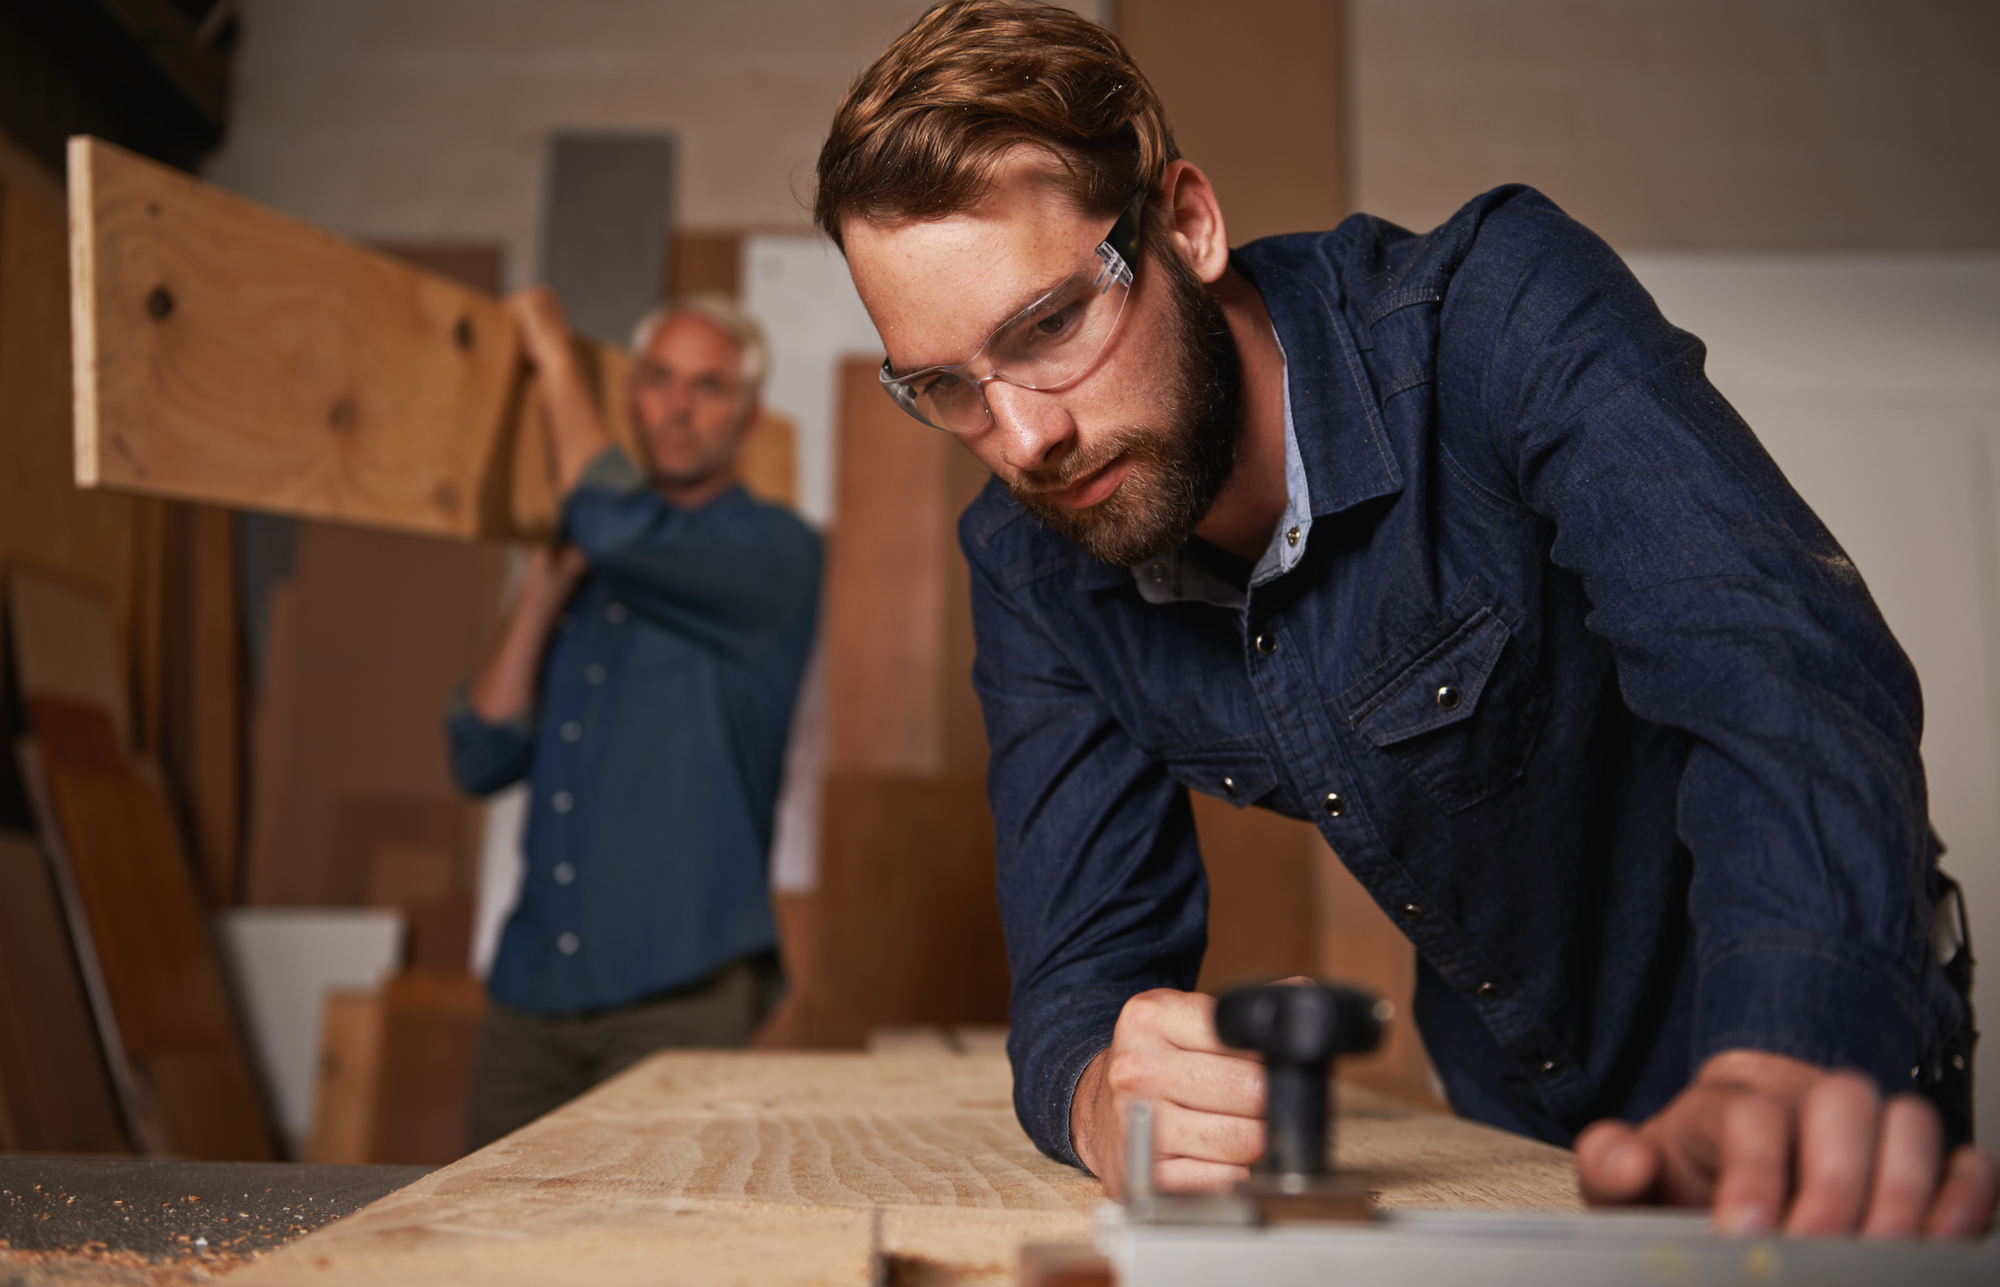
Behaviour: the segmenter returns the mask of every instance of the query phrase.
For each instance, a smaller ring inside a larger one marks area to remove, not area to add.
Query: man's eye
[[[1078,302],[1050,313],[1033,321],[1030,328],[1032,336],[1039,340],[1048,340],[1060,337],[1075,329],[1083,304]]]

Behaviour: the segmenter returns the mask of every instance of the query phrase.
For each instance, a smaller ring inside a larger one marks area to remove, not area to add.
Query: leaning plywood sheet
[[[18,565],[9,571],[7,589],[16,676],[24,697],[49,697],[97,707],[110,715],[120,746],[130,746],[125,671],[111,604],[104,595],[85,584]]]
[[[128,1151],[110,1078],[93,1029],[90,1010],[48,862],[37,845],[0,831],[0,1151],[88,1153]]]
[[[460,1282],[492,1287],[562,1280],[600,1283],[863,1283],[886,1261],[893,1281],[1012,1284],[1024,1241],[1086,1241],[1101,1192],[1095,1180],[1040,1155],[1015,1121],[1005,1056],[672,1052],[653,1058],[562,1109],[248,1269],[238,1286],[306,1281],[381,1284]],[[1577,1210],[1574,1170],[1565,1151],[1357,1091],[1341,1095],[1341,1162],[1382,1192],[1384,1205]]]
[[[505,305],[487,295],[310,226],[92,138],[73,138],[69,156],[76,463],[78,483],[451,536],[514,535],[548,527],[554,511],[545,444]],[[614,349],[590,348],[587,365],[599,388],[621,388],[625,359]],[[622,397],[604,406],[622,436]]]

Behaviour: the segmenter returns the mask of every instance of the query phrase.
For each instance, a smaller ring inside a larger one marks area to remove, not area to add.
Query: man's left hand
[[[1883,1102],[1870,1079],[1852,1071],[1830,1071],[1775,1054],[1737,1049],[1715,1055],[1667,1107],[1637,1128],[1615,1120],[1598,1121],[1580,1134],[1575,1147],[1584,1197],[1593,1205],[1644,1203],[1710,1207],[1719,1232],[1747,1235],[1775,1232],[1806,1236],[1851,1233],[1880,1238],[1967,1238],[1982,1235],[1992,1218],[2000,1175],[1993,1158],[1969,1143],[1945,1158],[1941,1125],[1934,1106],[1916,1095],[1899,1094]]]

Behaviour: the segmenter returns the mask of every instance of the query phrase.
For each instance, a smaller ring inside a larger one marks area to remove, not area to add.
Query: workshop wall
[[[1532,183],[1621,249],[1967,249],[2000,245],[2000,6],[1932,0],[1351,0],[1355,206],[1413,228],[1433,227],[1472,195],[1503,182]]]

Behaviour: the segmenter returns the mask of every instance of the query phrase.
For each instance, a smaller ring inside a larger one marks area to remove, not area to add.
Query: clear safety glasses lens
[[[997,329],[971,360],[950,366],[931,368],[902,377],[893,376],[885,359],[879,380],[908,414],[932,427],[963,435],[981,429],[989,416],[983,385],[996,379],[1028,389],[1054,389],[1086,373],[1111,340],[1130,294],[1145,192],[1138,191],[1085,267]]]

